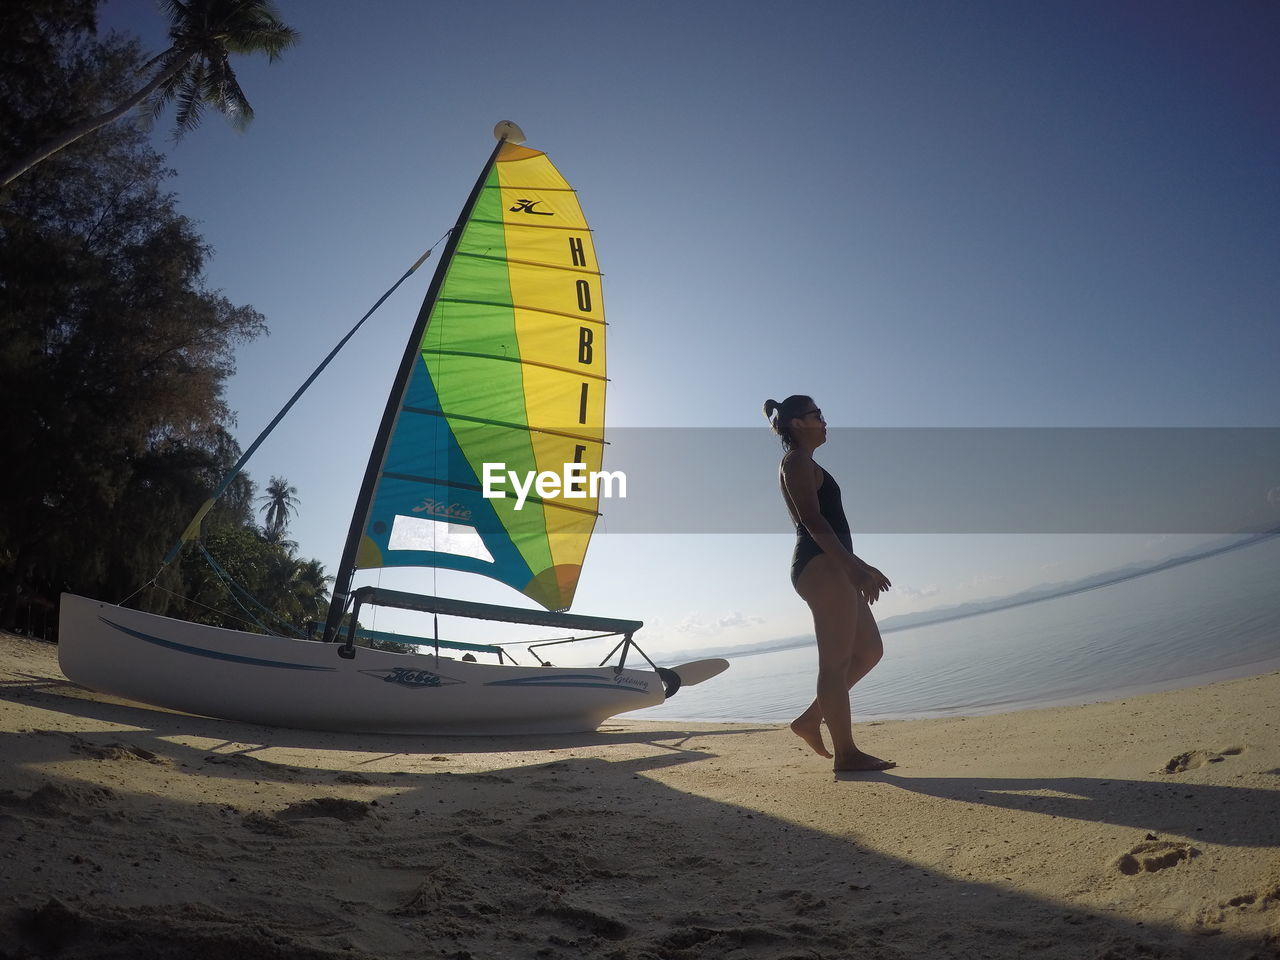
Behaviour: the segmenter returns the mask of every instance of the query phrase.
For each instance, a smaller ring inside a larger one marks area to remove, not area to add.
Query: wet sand
[[[52,645],[0,635],[0,850],[0,958],[459,958],[916,958],[1280,958],[1280,673],[1093,705],[988,716],[858,725],[860,746],[900,763],[893,771],[840,777],[783,727],[614,721],[594,735],[526,738],[406,738],[291,731],[184,716],[93,694],[61,677]]]

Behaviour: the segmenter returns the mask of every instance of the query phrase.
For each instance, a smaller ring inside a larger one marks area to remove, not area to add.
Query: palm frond
[[[277,21],[263,23],[237,32],[226,39],[226,48],[231,52],[239,54],[266,53],[270,63],[279,60],[283,51],[297,44],[302,37],[298,32]]]
[[[228,57],[224,54],[215,61],[209,63],[206,88],[208,102],[231,121],[237,129],[242,130],[253,120],[253,111],[230,65]]]
[[[179,138],[186,133],[195,129],[201,124],[207,94],[204,69],[203,64],[196,64],[184,76],[176,96],[178,107],[175,119],[175,136]]]
[[[181,71],[162,83],[152,94],[149,100],[153,119],[158,119],[168,104],[172,102],[184,82],[186,71]],[[167,57],[160,63],[159,70],[163,72],[171,68],[177,59],[183,57],[190,59],[191,53],[175,50],[171,55]]]
[[[254,112],[250,103],[233,77],[220,103],[220,110],[229,120],[236,129],[243,131],[252,121],[254,117]]]
[[[156,0],[170,20],[169,33],[173,48],[151,62],[161,74],[174,67],[180,59],[186,66],[157,87],[148,100],[153,118],[158,118],[171,103],[176,103],[175,140],[199,126],[209,106],[223,114],[238,129],[245,129],[255,115],[230,63],[229,54],[265,53],[271,63],[279,59],[282,52],[300,41],[300,34],[285,24],[272,0]]]

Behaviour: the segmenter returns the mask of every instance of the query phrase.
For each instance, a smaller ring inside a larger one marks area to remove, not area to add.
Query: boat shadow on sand
[[[8,700],[140,729],[129,734],[132,739],[189,736],[236,744],[249,751],[254,744],[298,750],[343,750],[358,751],[394,747],[394,754],[413,756],[444,752],[460,754],[550,750],[632,743],[653,743],[660,737],[665,749],[678,751],[681,740],[693,737],[712,738],[771,728],[765,726],[715,724],[705,731],[700,724],[682,732],[680,723],[647,724],[615,718],[605,722],[598,730],[573,734],[539,734],[492,736],[379,734],[302,730],[202,717],[137,703],[90,690],[67,679],[11,672],[10,679],[0,682],[0,701]]]
[[[105,941],[142,960],[169,960],[214,952],[305,960],[459,956],[662,958],[817,956],[1038,956],[1050,960],[1138,956],[1183,960],[1267,955],[1268,943],[1219,919],[1208,937],[1033,895],[994,877],[968,881],[797,822],[830,809],[829,789],[820,786],[778,817],[740,799],[702,795],[678,787],[689,764],[719,764],[714,731],[646,728],[564,737],[514,738],[410,738],[287,731],[180,715],[103,700],[48,678],[17,677],[0,688],[0,698],[48,712],[48,728],[5,733],[0,832],[24,881],[0,915],[0,935],[22,955],[88,957]],[[1260,839],[1232,826],[1231,805],[1273,801],[1274,792],[1128,781],[905,778],[877,773],[862,784],[830,784],[851,803],[880,802],[886,784],[967,805],[977,802],[1129,826],[1194,829],[1182,814],[1164,814],[1159,795],[1176,789],[1184,804],[1216,810],[1206,841],[1239,845]],[[615,753],[523,760],[517,742],[531,751],[619,745]],[[734,771],[744,785],[768,793],[769,771]],[[199,789],[208,776],[249,782],[226,791]],[[69,775],[66,761],[93,759],[88,779]],[[421,749],[386,751],[391,740],[425,741]],[[1115,868],[1098,864],[1098,884],[1115,883]],[[85,717],[117,728],[85,732]]]

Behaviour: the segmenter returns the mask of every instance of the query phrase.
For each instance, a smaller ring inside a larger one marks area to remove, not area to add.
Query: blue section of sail
[[[365,537],[380,551],[379,563],[369,563],[362,555],[360,567],[422,566],[457,570],[485,575],[522,590],[534,575],[500,522],[491,501],[484,498],[481,480],[465,457],[448,420],[437,413],[442,405],[421,356],[417,358],[368,516]],[[456,534],[477,533],[491,559],[413,547],[412,521],[418,519],[450,524]],[[408,518],[411,525],[392,541],[397,516]]]

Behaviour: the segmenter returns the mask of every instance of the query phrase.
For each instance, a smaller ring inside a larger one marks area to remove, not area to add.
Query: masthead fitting
[[[525,142],[525,135],[518,125],[511,121],[505,120],[495,125],[494,132],[495,139],[500,141],[504,139],[514,144],[521,144]]]

